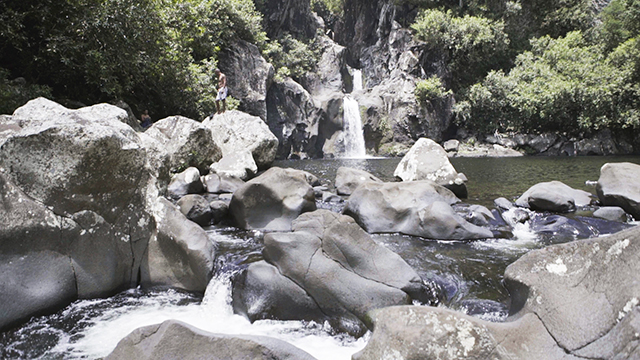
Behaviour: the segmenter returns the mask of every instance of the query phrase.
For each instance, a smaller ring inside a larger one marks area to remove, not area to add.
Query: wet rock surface
[[[622,208],[636,219],[640,219],[640,188],[638,181],[640,174],[640,166],[635,164],[627,163],[608,163],[601,168],[601,172],[596,189],[600,200],[604,205],[611,206],[618,206]]]

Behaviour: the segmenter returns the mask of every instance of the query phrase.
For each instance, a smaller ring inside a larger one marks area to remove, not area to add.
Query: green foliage
[[[568,33],[564,38],[554,39],[548,36],[532,41],[532,50],[518,56],[515,67],[506,75],[499,71],[490,73],[482,83],[471,87],[466,101],[459,104],[457,110],[459,120],[474,128],[486,131],[496,130],[505,131],[561,131],[571,133],[607,128],[637,128],[640,124],[639,108],[640,88],[631,79],[632,69],[619,66],[640,53],[633,53],[634,45],[629,44],[607,57],[601,51],[599,46],[588,44],[580,31]]]
[[[462,17],[455,17],[451,11],[445,12],[438,10],[425,10],[420,13],[411,28],[415,31],[416,38],[425,42],[430,49],[444,51],[450,56],[449,66],[453,77],[451,87],[455,91],[465,88],[480,80],[489,70],[499,68],[502,62],[504,62],[509,40],[504,31],[504,25],[502,21],[493,21],[485,18],[466,15]]]
[[[0,68],[0,114],[12,114],[15,109],[23,105],[30,100],[37,97],[51,97],[50,89],[45,86],[35,85],[26,83],[25,79],[21,78],[10,80],[7,79],[9,72],[5,69]]]
[[[28,81],[50,85],[54,96],[90,103],[123,99],[135,109],[147,108],[158,117],[179,114],[200,119],[210,112],[216,90],[212,79],[218,52],[226,46],[232,38],[240,38],[262,46],[267,40],[261,28],[261,15],[255,10],[252,0],[112,0],[108,1],[86,0],[46,0],[35,2],[7,0],[0,5],[3,14],[17,14],[16,20],[0,26],[0,65],[10,70],[13,76],[24,76]]]
[[[303,75],[315,68],[320,56],[319,52],[313,42],[307,42],[297,39],[287,33],[278,40],[272,41],[266,44],[263,53],[269,62],[273,64],[276,69],[276,81],[282,81],[286,77],[291,77],[295,80],[299,80]]]
[[[336,16],[342,16],[344,13],[344,0],[311,0],[311,8],[319,14],[327,13],[327,12]]]
[[[433,100],[439,99],[451,94],[451,90],[445,90],[440,78],[436,76],[433,76],[425,80],[421,80],[416,84],[415,93],[416,98],[419,103],[423,104]]]

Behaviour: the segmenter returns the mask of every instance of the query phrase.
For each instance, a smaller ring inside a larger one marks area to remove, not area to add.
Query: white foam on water
[[[350,359],[352,354],[362,349],[366,344],[368,336],[358,339],[344,335],[338,336],[331,336],[327,325],[323,325],[298,321],[281,321],[269,320],[257,321],[252,324],[244,317],[234,314],[231,305],[231,289],[229,275],[211,281],[201,304],[176,305],[173,297],[185,296],[175,292],[168,291],[159,296],[147,298],[130,306],[125,304],[107,311],[99,317],[92,319],[93,324],[74,336],[73,340],[68,336],[63,336],[51,353],[63,353],[65,358],[100,358],[109,354],[121,339],[137,328],[162,322],[166,320],[175,319],[209,332],[233,335],[257,335],[274,337],[288,342],[309,353],[318,359],[338,360],[343,359]],[[85,301],[81,301],[71,306],[76,308],[86,306]],[[97,300],[86,300],[87,304]]]

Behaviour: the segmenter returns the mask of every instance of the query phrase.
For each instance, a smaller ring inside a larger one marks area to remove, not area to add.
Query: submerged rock
[[[622,208],[615,206],[604,206],[594,211],[593,216],[595,217],[612,221],[625,222],[627,221],[627,216],[626,212]]]
[[[273,167],[261,175],[249,181],[234,193],[229,208],[231,214],[240,228],[247,229],[256,229],[270,231],[290,231],[292,221],[304,212],[316,210],[314,191],[309,181],[318,180],[314,176],[301,170],[285,169]]]
[[[280,340],[263,336],[235,335],[214,334],[176,320],[168,320],[162,323],[139,328],[120,341],[112,353],[107,356],[104,360],[138,359],[142,360],[163,359],[178,359],[193,360],[200,359],[223,360],[265,359],[282,360],[315,360],[312,356],[288,343]]]
[[[618,206],[622,208],[636,219],[640,219],[640,186],[638,182],[640,178],[640,165],[629,163],[608,163],[602,166],[599,180],[596,188],[598,196],[603,205],[610,206]]]
[[[492,232],[488,229],[471,224],[455,213],[450,205],[459,201],[451,191],[428,180],[397,183],[380,183],[372,182],[364,183],[356,189],[349,199],[343,213],[351,216],[367,231],[371,233],[388,233],[399,232],[405,234],[434,239],[467,240],[493,237]]]
[[[430,180],[451,190],[459,197],[464,198],[468,197],[465,183],[467,179],[463,174],[459,174],[451,164],[446,153],[442,147],[432,140],[425,138],[421,138],[414,144],[409,152],[402,159],[394,172],[394,176],[406,181],[425,180]]]

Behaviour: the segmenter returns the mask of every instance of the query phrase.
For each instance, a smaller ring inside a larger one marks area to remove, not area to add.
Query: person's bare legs
[[[216,114],[220,114],[220,105],[218,100],[217,99],[215,103],[216,107]]]
[[[222,113],[226,112],[226,99],[225,99],[223,100],[222,101]]]

